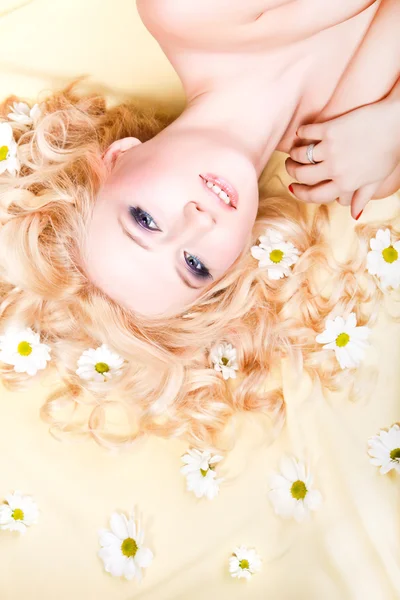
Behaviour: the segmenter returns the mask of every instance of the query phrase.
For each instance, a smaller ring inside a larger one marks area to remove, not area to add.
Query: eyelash
[[[130,207],[129,211],[131,215],[139,227],[143,228],[147,231],[161,231],[150,214],[144,211],[138,207]],[[196,277],[200,279],[212,278],[211,274],[205,265],[201,262],[199,258],[194,255],[184,251],[184,255],[185,261],[188,266],[191,273]],[[156,226],[156,228],[152,228],[144,225],[140,220],[140,217],[144,215],[150,218]],[[202,271],[196,268],[190,267],[188,262],[187,257],[194,259],[203,267]]]

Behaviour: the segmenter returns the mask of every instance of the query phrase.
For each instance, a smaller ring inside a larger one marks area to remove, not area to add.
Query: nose
[[[195,231],[204,233],[208,231],[214,227],[215,223],[215,217],[206,207],[195,201],[190,201],[186,206],[186,211],[187,225],[192,226]]]

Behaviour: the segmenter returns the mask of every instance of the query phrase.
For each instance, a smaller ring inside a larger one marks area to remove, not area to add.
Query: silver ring
[[[311,164],[317,164],[314,159],[313,156],[313,150],[316,144],[312,143],[308,145],[306,150],[307,158]]]

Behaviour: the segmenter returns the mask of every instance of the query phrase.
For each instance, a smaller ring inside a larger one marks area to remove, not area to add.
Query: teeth
[[[212,189],[212,190],[225,204],[230,205],[230,200],[229,195],[218,186],[214,184],[210,181],[206,181],[206,184],[208,188]]]

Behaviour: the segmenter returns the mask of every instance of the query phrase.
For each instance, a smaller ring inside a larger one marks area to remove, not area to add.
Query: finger
[[[361,214],[367,204],[372,198],[375,192],[378,187],[379,183],[374,182],[374,183],[366,185],[358,189],[354,194],[353,199],[351,205],[351,214],[354,219],[357,220]]]
[[[300,200],[307,203],[326,204],[334,202],[339,195],[339,189],[333,181],[326,181],[314,186],[308,186],[295,183],[291,184],[290,189],[294,196]]]
[[[352,201],[353,195],[353,193],[342,193],[338,199],[337,198],[338,203],[342,205],[343,206],[350,206]]]
[[[289,175],[295,179],[299,183],[303,183],[309,185],[314,185],[320,183],[329,179],[328,169],[327,168],[326,163],[318,163],[315,165],[310,164],[306,165],[302,165],[294,161],[289,157],[285,162],[286,169]]]
[[[295,161],[304,164],[311,164],[307,156],[307,151],[308,145],[301,145],[303,146],[293,147],[289,153],[291,158]],[[325,157],[324,152],[324,148],[322,144],[323,143],[319,143],[314,146],[312,154],[314,161],[318,163],[323,161]]]
[[[321,141],[324,137],[324,123],[318,123],[320,124],[301,125],[297,130],[296,135],[303,139],[312,140],[316,140]]]

